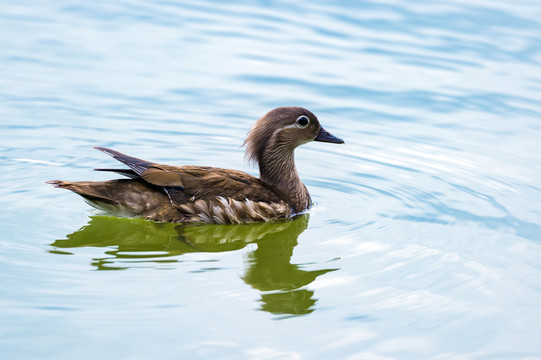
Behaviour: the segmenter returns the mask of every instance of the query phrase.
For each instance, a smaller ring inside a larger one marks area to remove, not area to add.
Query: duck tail
[[[50,180],[44,182],[52,185],[57,188],[65,188],[69,187],[69,186],[74,183],[70,182],[61,180]]]
[[[101,202],[114,203],[111,197],[108,193],[109,187],[103,187],[100,182],[85,181],[75,182],[66,181],[60,180],[52,180],[50,181],[46,181],[46,183],[50,184],[57,188],[61,188],[69,190],[81,196],[87,200],[93,202]]]
[[[59,188],[67,189],[79,195],[89,204],[98,209],[114,215],[126,217],[131,217],[135,216],[139,217],[152,218],[157,208],[162,209],[156,216],[156,221],[178,221],[179,215],[178,211],[170,205],[170,201],[165,192],[156,191],[156,188],[148,184],[141,180],[125,179],[116,179],[118,180],[98,181],[78,181],[74,182],[59,180],[45,181],[47,183]]]

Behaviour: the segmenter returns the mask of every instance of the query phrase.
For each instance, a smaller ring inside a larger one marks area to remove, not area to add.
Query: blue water
[[[114,1],[107,2],[3,0],[0,6],[0,209],[0,359],[541,359],[541,4],[537,1],[408,1],[322,2]],[[316,204],[309,215],[290,223],[227,227],[187,227],[100,216],[76,196],[43,183],[46,179],[101,180],[111,177],[91,169],[114,166],[114,161],[91,147],[104,146],[160,163],[211,165],[257,173],[243,158],[242,142],[253,122],[271,108],[287,105],[305,106],[314,112],[329,131],[345,140],[345,146],[309,143],[296,151],[297,167]]]

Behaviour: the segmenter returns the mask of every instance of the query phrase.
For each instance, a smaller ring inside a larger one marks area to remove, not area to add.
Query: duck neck
[[[291,204],[296,213],[306,210],[310,205],[310,197],[308,192],[301,180],[297,172],[294,159],[294,151],[286,151],[274,152],[266,151],[263,155],[259,163],[260,177],[261,180],[277,189],[284,197],[287,202]]]

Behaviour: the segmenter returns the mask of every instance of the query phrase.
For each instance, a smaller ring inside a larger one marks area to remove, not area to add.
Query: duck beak
[[[314,139],[314,141],[325,142],[341,144],[344,144],[344,142],[341,138],[335,137],[335,136],[331,134],[322,127],[320,127],[320,129],[317,135]]]

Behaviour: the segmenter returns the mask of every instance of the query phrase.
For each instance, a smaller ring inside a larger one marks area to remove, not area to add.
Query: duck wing
[[[133,178],[139,178],[152,185],[163,188],[174,206],[179,206],[188,202],[194,202],[201,199],[213,201],[219,197],[240,201],[249,200],[257,202],[278,203],[283,201],[274,188],[255,177],[241,171],[204,166],[175,166],[159,164],[132,157],[111,149],[100,147],[96,148],[128,166],[131,170],[101,169],[95,169],[102,171],[112,171]]]

